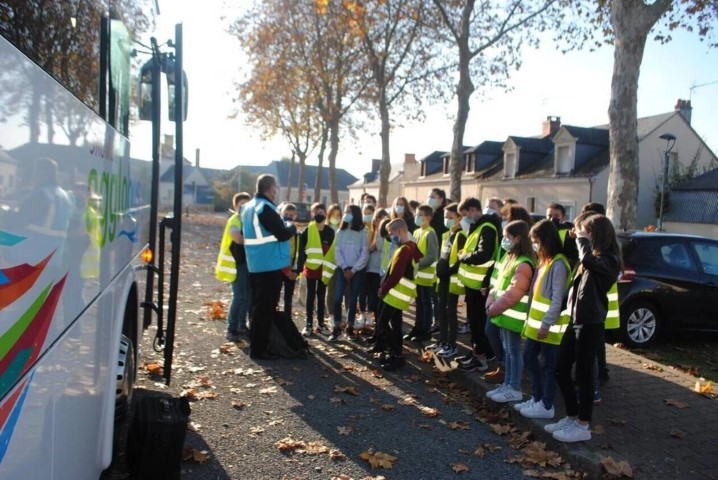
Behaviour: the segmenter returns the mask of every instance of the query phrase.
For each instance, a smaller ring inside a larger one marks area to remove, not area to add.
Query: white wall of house
[[[687,122],[680,114],[670,116],[666,122],[642,140],[639,145],[639,197],[637,217],[637,228],[641,229],[647,225],[657,225],[657,216],[655,210],[656,195],[660,190],[655,187],[660,186],[664,154],[667,144],[665,140],[658,138],[664,133],[670,133],[676,136],[676,142],[672,151],[676,153],[674,157],[682,164],[687,166],[696,155],[700,156],[699,164],[701,168],[710,166],[713,156]]]
[[[314,199],[314,189],[310,188],[304,192],[305,194],[303,199],[299,200],[299,193],[297,188],[292,188],[290,195],[290,202],[301,202],[312,203],[319,201],[327,206],[332,203],[331,198],[330,190],[326,189],[320,190],[320,199]],[[349,200],[350,196],[350,190],[338,190],[338,198],[341,206],[345,205]],[[278,198],[282,201],[286,201],[286,188],[282,187],[280,190]]]
[[[447,196],[451,196],[449,191],[450,181],[448,175],[433,175],[428,178],[420,178],[414,181],[407,181],[403,182],[402,187],[403,195],[410,200],[416,200],[422,203],[425,202],[433,188],[438,188],[444,190]],[[468,174],[463,173],[461,183],[461,199],[455,199],[458,201],[478,194],[478,184],[473,173]]]
[[[366,193],[372,195],[379,201],[379,184],[374,182],[369,183],[371,184],[361,185],[354,184],[349,187],[348,203],[359,204],[362,193]],[[401,176],[400,176],[390,181],[387,196],[387,201],[391,204],[396,197],[402,194]]]

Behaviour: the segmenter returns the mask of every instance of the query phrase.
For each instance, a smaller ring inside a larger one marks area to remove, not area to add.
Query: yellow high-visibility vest
[[[435,261],[430,265],[421,269],[417,269],[415,276],[415,284],[423,286],[432,286],[436,281],[436,268],[437,262]],[[420,252],[424,255],[426,254],[428,242],[428,237],[433,233],[435,236],[435,230],[431,227],[427,227],[426,229],[420,228],[416,229],[413,234],[417,241],[417,246]]]
[[[571,272],[569,263],[565,255],[559,254],[551,260],[549,264],[542,272],[535,281],[535,289],[531,303],[528,316],[522,334],[524,337],[541,342],[555,345],[559,345],[569,323],[570,316],[564,315],[560,315],[555,324],[549,327],[547,337],[543,339],[538,339],[538,333],[541,327],[543,317],[550,307],[551,300],[544,295],[542,289],[546,276],[556,262],[563,262],[567,272],[566,290],[570,284],[571,280],[570,272]]]
[[[329,285],[333,277],[334,273],[336,269],[335,258],[335,251],[336,235],[335,239],[332,244],[327,253],[324,257],[322,268],[322,281],[325,285]]]
[[[309,223],[307,230],[307,243],[305,247],[306,259],[305,264],[308,270],[315,271],[322,267],[324,260],[324,255],[321,243],[320,233],[315,220]]]
[[[620,314],[618,294],[618,283],[616,281],[607,293],[608,301],[608,310],[605,325],[605,329],[616,329],[620,327]]]
[[[500,327],[516,332],[522,332],[526,320],[528,315],[528,308],[529,298],[527,293],[517,303],[499,315],[491,318],[492,323]],[[531,258],[526,256],[521,256],[511,262],[511,255],[506,255],[502,260],[497,267],[500,271],[495,292],[497,297],[503,295],[509,287],[512,279],[518,267],[522,263],[528,263],[533,267],[535,264]]]
[[[225,226],[217,261],[215,271],[216,278],[221,281],[230,282],[230,283],[235,281],[237,274],[236,262],[232,254],[230,249],[232,242],[231,229],[233,226],[242,231],[242,223],[239,213],[234,213],[228,220]]]
[[[476,290],[480,289],[488,271],[494,264],[498,256],[498,252],[500,248],[499,236],[498,231],[492,223],[488,222],[484,222],[469,235],[466,241],[464,248],[464,252],[472,252],[478,244],[481,232],[485,228],[493,229],[496,237],[495,245],[496,251],[493,255],[492,259],[480,265],[471,265],[461,262],[458,273],[458,277],[462,284],[469,288]]]
[[[389,290],[389,291],[383,298],[384,303],[403,311],[408,309],[411,302],[417,296],[416,285],[410,278],[403,276],[397,284]],[[393,270],[401,250],[406,247],[402,245],[397,248],[392,258],[389,273]]]

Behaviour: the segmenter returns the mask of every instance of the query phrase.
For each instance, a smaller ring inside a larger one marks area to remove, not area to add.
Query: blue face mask
[[[444,219],[444,224],[447,229],[452,229],[455,227],[456,223],[457,222],[453,219],[447,218]]]
[[[403,215],[403,214],[405,210],[404,206],[398,205],[394,208],[395,213],[398,215]]]
[[[367,224],[372,222],[373,216],[369,214],[370,215],[364,215],[363,218],[364,223],[368,223]]]
[[[468,217],[463,217],[460,223],[463,230],[468,233],[472,224],[474,223],[473,219],[472,219]]]
[[[421,215],[416,215],[414,219],[414,221],[417,226],[421,226],[423,225],[424,217]]]
[[[350,223],[351,223],[353,219],[353,215],[350,213],[345,213],[343,216],[343,221],[349,224]]]
[[[502,249],[503,249],[508,252],[512,250],[514,246],[514,243],[509,239],[505,237],[503,239],[502,237],[501,245]]]
[[[400,237],[397,235],[392,235],[390,238],[392,244],[398,245],[400,242]]]
[[[532,245],[534,252],[538,253],[539,251],[539,244],[534,242]]]
[[[436,209],[439,205],[439,200],[435,198],[431,197],[429,197],[427,201],[427,203],[432,209]]]

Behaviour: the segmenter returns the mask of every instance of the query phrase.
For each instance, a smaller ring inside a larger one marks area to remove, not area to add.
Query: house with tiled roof
[[[475,193],[462,182],[462,196],[475,195],[485,204],[492,197],[515,199],[532,213],[543,214],[550,203],[556,202],[565,206],[568,217],[572,219],[584,204],[591,202],[607,203],[608,176],[610,168],[608,126],[586,127],[562,125],[559,117],[550,117],[544,122],[542,135],[537,137],[510,136],[503,142],[499,153],[494,142],[488,143],[493,149],[493,161],[489,153],[482,158],[488,159],[487,164],[474,163]],[[639,196],[637,212],[637,228],[656,224],[657,214],[655,210],[666,143],[660,136],[665,133],[672,133],[678,139],[670,155],[670,162],[688,164],[696,157],[699,168],[707,168],[717,162],[716,157],[690,124],[691,103],[679,101],[675,111],[638,119],[639,157]],[[448,189],[448,170],[442,187]]]
[[[408,182],[415,182],[419,176],[420,163],[416,159],[414,154],[408,153],[404,155],[404,163],[391,164],[388,186],[387,201],[390,205],[395,198],[404,194],[403,185]],[[349,185],[349,202],[356,204],[360,203],[361,194],[366,193],[372,195],[379,201],[380,175],[381,160],[373,159],[371,170],[364,175],[363,178]]]

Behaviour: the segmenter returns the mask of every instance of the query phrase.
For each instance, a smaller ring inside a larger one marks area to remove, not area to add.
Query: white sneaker
[[[531,407],[532,406],[536,403],[533,398],[533,396],[532,396],[526,401],[514,404],[513,407],[515,410],[520,412],[522,409]]]
[[[356,329],[363,329],[366,324],[366,317],[364,313],[360,313],[355,320],[354,327]]]
[[[442,349],[437,352],[437,356],[444,358],[451,358],[457,355],[458,353],[458,349],[456,345],[446,344]]]
[[[520,410],[520,414],[526,418],[545,419],[552,419],[555,414],[555,410],[553,406],[549,409],[546,408],[542,400],[538,402],[534,402],[532,406],[525,408]]]
[[[544,426],[544,430],[549,433],[553,433],[557,431],[566,428],[570,424],[575,423],[575,420],[569,417],[565,417],[559,421],[555,423],[551,423]]]
[[[312,331],[311,327],[307,326],[305,326],[302,331],[301,333],[303,337],[309,337],[312,335]]]
[[[523,399],[523,394],[519,391],[509,386],[502,391],[496,394],[491,397],[492,400],[498,403],[504,403],[520,401]]]
[[[317,327],[316,328],[316,332],[321,334],[322,335],[326,336],[330,335],[332,331],[325,325],[321,325]]]
[[[592,436],[588,425],[585,426],[581,425],[577,422],[573,422],[560,430],[553,432],[553,437],[557,440],[568,443],[590,440]]]
[[[492,399],[494,395],[496,395],[502,392],[507,388],[508,388],[508,385],[504,384],[502,384],[487,392],[486,395],[487,398]]]

